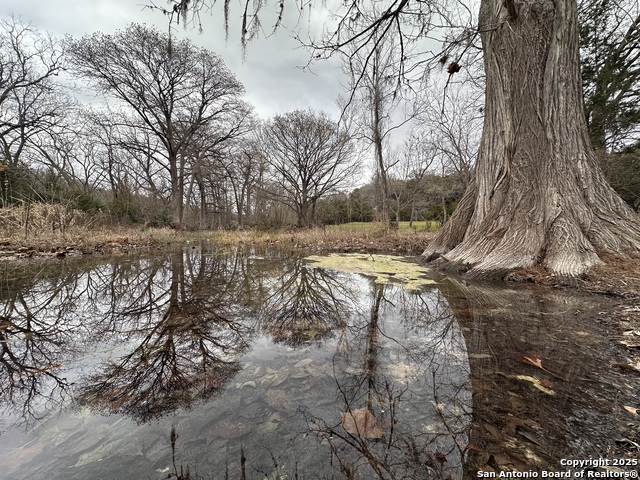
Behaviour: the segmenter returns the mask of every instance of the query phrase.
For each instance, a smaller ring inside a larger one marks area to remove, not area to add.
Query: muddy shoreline
[[[141,251],[148,249],[158,249],[168,246],[209,241],[225,247],[274,244],[316,253],[382,253],[411,256],[419,256],[432,233],[407,231],[395,232],[342,232],[335,234],[319,228],[315,231],[293,230],[257,234],[253,232],[177,232],[167,229],[152,230],[133,230],[121,233],[98,232],[94,235],[90,232],[68,238],[49,238],[45,237],[24,239],[0,238],[0,262],[22,259],[41,258],[61,258],[72,256]],[[640,258],[622,259],[610,255],[603,258],[606,264],[592,268],[575,286],[565,286],[558,283],[552,274],[539,267],[514,272],[508,278],[509,283],[530,283],[551,286],[555,288],[573,288],[590,293],[618,297],[622,300],[640,300]]]

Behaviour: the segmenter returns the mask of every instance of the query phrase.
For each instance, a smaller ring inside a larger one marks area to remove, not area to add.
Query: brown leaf
[[[350,434],[369,439],[379,439],[383,437],[383,433],[374,415],[367,407],[364,407],[350,412],[342,412],[342,425],[345,431]]]
[[[611,367],[616,367],[621,369],[624,370],[631,370],[636,372],[640,372],[640,365],[635,365],[620,363],[615,363],[611,365],[613,366]]]
[[[624,406],[625,410],[629,411],[631,413],[635,416],[637,417],[639,416],[638,411],[639,410],[633,407],[628,406]]]
[[[521,356],[517,357],[521,362],[535,366],[559,379],[566,381],[569,379],[563,374],[550,370],[546,368],[542,365],[542,360],[535,356]]]
[[[539,358],[534,356],[528,357],[530,356],[522,356],[517,358],[524,363],[526,363],[537,367],[544,370],[544,368],[542,365],[542,360]]]

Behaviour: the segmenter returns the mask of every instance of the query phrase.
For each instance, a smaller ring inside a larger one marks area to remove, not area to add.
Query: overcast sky
[[[218,54],[246,88],[246,98],[255,108],[258,116],[265,118],[291,110],[311,108],[326,111],[337,119],[338,111],[336,104],[337,96],[342,92],[340,82],[346,83],[342,76],[339,61],[323,61],[314,65],[311,71],[304,71],[300,68],[308,63],[309,55],[291,35],[298,22],[299,13],[293,9],[295,2],[288,2],[289,9],[285,18],[285,27],[272,36],[255,40],[249,44],[244,62],[242,58],[239,36],[241,10],[237,2],[231,1],[229,40],[225,42],[224,21],[222,10],[223,1],[219,1],[212,12],[202,13],[203,34],[198,33],[197,29],[176,27],[173,33],[178,37],[186,36],[195,43]],[[156,26],[165,32],[167,28],[167,18],[160,12],[142,8],[147,0],[0,0],[0,17],[5,17],[12,14],[40,29],[45,30],[56,36],[67,34],[77,37],[97,31],[111,33],[133,22]],[[314,11],[311,18],[305,13],[302,22],[302,31],[320,32],[326,19],[324,11]],[[266,11],[262,22],[266,29],[270,29],[274,17],[269,16],[270,11]],[[156,5],[167,6],[165,0],[156,0]]]

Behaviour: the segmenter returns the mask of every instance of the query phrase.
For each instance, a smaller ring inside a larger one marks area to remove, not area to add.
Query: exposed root
[[[628,258],[640,254],[640,232],[637,218],[627,214],[625,218],[611,213],[607,223],[596,217],[587,223],[574,218],[576,207],[561,209],[561,214],[555,217],[551,225],[546,228],[527,227],[526,222],[516,221],[502,232],[494,231],[483,235],[477,231],[473,234],[467,234],[464,240],[448,251],[444,248],[449,242],[439,237],[448,235],[446,230],[441,231],[434,240],[434,245],[429,245],[423,254],[423,260],[439,259],[430,265],[435,268],[462,273],[468,279],[505,279],[515,271],[540,266],[548,270],[560,284],[574,285],[594,267],[604,263],[600,255]],[[457,230],[451,226],[449,232]]]

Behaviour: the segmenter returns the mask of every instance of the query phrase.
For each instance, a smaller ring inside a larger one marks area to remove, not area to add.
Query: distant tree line
[[[60,202],[84,211],[109,213],[111,217],[138,223],[196,228],[241,227],[248,223],[264,225],[294,223],[305,226],[313,222],[318,201],[346,186],[358,164],[350,134],[325,114],[311,111],[290,112],[266,121],[258,120],[242,97],[245,90],[216,54],[194,46],[189,40],[177,40],[150,27],[134,24],[112,35],[97,33],[78,39],[55,40],[12,18],[2,21],[0,36],[0,139],[2,150],[0,169],[0,206],[32,202]],[[85,104],[57,79],[64,71],[100,100]]]
[[[113,34],[97,33],[80,38],[56,39],[14,18],[1,19],[0,25],[0,208],[31,202],[57,202],[110,221],[204,229],[330,224],[346,222],[448,220],[472,178],[484,110],[480,89],[458,84],[438,85],[425,92],[410,92],[389,80],[395,77],[394,45],[378,41],[372,49],[350,53],[344,68],[351,79],[350,98],[341,101],[344,118],[339,123],[324,113],[304,110],[283,113],[265,121],[257,118],[243,97],[244,88],[216,54],[147,26],[133,24]],[[585,115],[603,171],[614,188],[636,210],[640,208],[640,110],[638,106],[640,25],[638,18],[615,17],[624,5],[612,8],[612,0],[582,0],[580,9]],[[402,146],[390,140],[401,128],[410,129]],[[444,98],[433,93],[444,90]]]

